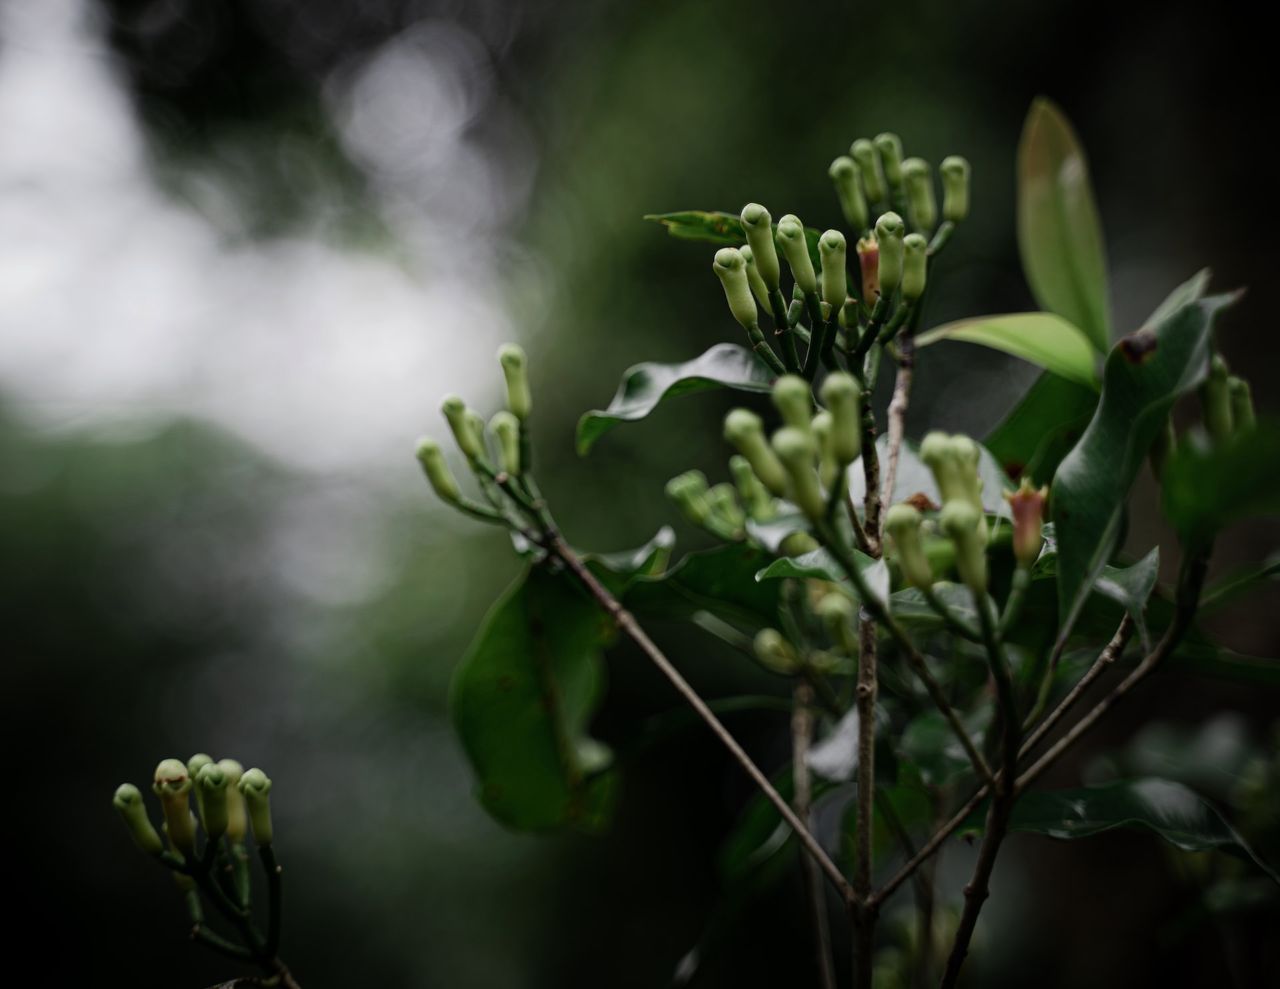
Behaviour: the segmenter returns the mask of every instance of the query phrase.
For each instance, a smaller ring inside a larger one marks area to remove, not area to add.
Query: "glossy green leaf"
[[[777,581],[756,581],[754,576],[774,558],[769,553],[742,543],[734,543],[703,551],[688,554],[663,574],[638,577],[629,587],[623,599],[628,608],[641,617],[688,619],[700,611],[706,611],[726,621],[755,630],[778,624],[780,585]]]
[[[1164,779],[1151,778],[1111,783],[1096,787],[1050,791],[1030,791],[1015,803],[1010,829],[1068,840],[1087,837],[1119,828],[1150,829],[1175,846],[1188,851],[1224,851],[1250,861],[1278,883],[1280,879],[1249,847],[1244,840],[1211,805],[1185,785]],[[985,811],[980,809],[971,819],[973,826],[980,827]]]
[[[695,210],[645,215],[643,219],[661,224],[674,238],[713,244],[720,246],[739,246],[747,242],[739,215],[721,211],[699,211]],[[822,231],[806,227],[805,234],[810,255],[816,265],[821,266],[817,245]]]
[[[1036,365],[1058,376],[1096,390],[1098,385],[1095,363],[1097,355],[1092,344],[1082,331],[1061,317],[1046,312],[1027,312],[972,318],[949,323],[926,332],[917,339],[917,347],[924,347],[941,340],[951,340],[976,344],[998,350]]]
[[[898,470],[889,504],[899,502],[921,493],[934,504],[940,506],[941,496],[930,470],[919,457],[917,444],[911,441],[904,441],[900,453]],[[985,512],[1010,518],[1010,509],[1002,494],[1014,486],[989,450],[979,446],[979,475],[983,483],[982,500]],[[860,457],[849,469],[848,476],[851,497],[859,504],[864,500],[866,488],[864,471]],[[887,454],[887,435],[877,438],[877,451],[883,472]]]
[[[1151,639],[1146,620],[1146,605],[1156,585],[1159,569],[1159,547],[1154,547],[1143,559],[1128,567],[1105,566],[1094,585],[1096,591],[1123,606],[1132,617],[1144,648],[1151,649]]]
[[[1208,587],[1202,596],[1199,612],[1202,615],[1226,606],[1245,596],[1264,583],[1273,583],[1280,579],[1280,551],[1272,554],[1260,564],[1248,566],[1235,571]]]
[[[697,358],[681,364],[642,363],[627,370],[615,396],[606,410],[590,410],[581,417],[577,430],[577,447],[579,454],[585,454],[598,438],[619,423],[642,420],[667,399],[713,388],[722,388],[755,393],[764,393],[770,391],[773,374],[752,351],[734,344],[722,343],[714,346]]]
[[[971,772],[971,764],[965,751],[945,718],[937,711],[928,711],[910,720],[898,741],[900,758],[916,767],[924,783],[931,786],[940,786],[960,776]],[[969,731],[977,746],[981,747],[981,731]]]
[[[1239,682],[1252,683],[1280,688],[1280,659],[1250,656],[1238,653],[1197,636],[1188,636],[1158,669],[1174,672],[1188,673]]]
[[[756,581],[768,581],[786,578],[810,578],[848,584],[844,570],[825,548],[820,548],[796,557],[784,557],[774,560],[755,575]],[[889,570],[884,560],[876,560],[855,549],[853,553],[856,562],[873,593],[883,601],[887,600],[889,588]]]
[[[1033,294],[1043,310],[1058,314],[1082,330],[1098,351],[1106,351],[1110,338],[1105,244],[1083,149],[1072,128],[1059,109],[1047,99],[1036,98],[1028,114],[1018,148],[1017,233],[1023,269]]]
[[[1053,481],[1052,510],[1058,542],[1059,638],[1067,636],[1091,587],[1115,549],[1128,492],[1153,441],[1176,399],[1195,388],[1207,374],[1212,324],[1217,313],[1235,297],[1224,295],[1192,301],[1118,343],[1107,359],[1101,399],[1097,411],[1078,444],[1059,466]]]
[[[1250,516],[1280,512],[1280,423],[1262,419],[1254,429],[1238,433],[1223,443],[1198,442],[1194,436],[1185,438],[1167,462],[1162,480],[1163,512],[1185,542],[1192,544],[1203,543],[1228,524]]]
[[[1022,398],[988,434],[983,442],[1009,476],[1015,478],[1028,477],[1038,484],[1048,483],[1060,463],[1086,428],[1097,405],[1098,396],[1095,390],[1050,373],[1041,375]]]
[[[581,553],[580,557],[613,594],[621,596],[634,580],[640,577],[658,574],[665,570],[675,543],[674,529],[664,525],[652,539],[639,548],[607,553]]]
[[[541,830],[568,824],[592,830],[603,824],[612,801],[613,777],[605,771],[611,759],[608,750],[585,733],[604,687],[604,677],[600,651],[611,632],[605,614],[567,579],[536,569],[527,571],[494,605],[454,676],[450,697],[452,720],[477,780],[479,799],[489,813],[504,825],[521,830]]]

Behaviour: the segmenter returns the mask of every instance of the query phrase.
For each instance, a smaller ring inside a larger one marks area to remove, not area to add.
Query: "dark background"
[[[720,397],[689,399],[607,437],[585,462],[571,450],[575,417],[606,402],[622,369],[641,359],[682,360],[737,332],[708,273],[709,250],[667,239],[640,215],[677,208],[736,209],[753,198],[821,227],[839,219],[824,169],[856,137],[891,128],[927,159],[962,152],[974,163],[974,215],[949,248],[926,321],[1032,307],[1013,237],[1014,151],[1023,116],[1036,94],[1051,95],[1073,120],[1088,152],[1108,240],[1116,326],[1135,327],[1173,285],[1209,264],[1216,288],[1251,287],[1222,323],[1220,347],[1274,412],[1275,167],[1267,143],[1274,120],[1270,38],[1258,15],[1228,5],[1000,4],[541,3],[319,0],[118,0],[87,8],[96,57],[108,61],[146,136],[145,164],[156,186],[237,245],[317,238],[341,251],[430,268],[432,252],[405,247],[404,226],[427,222],[485,241],[497,267],[484,281],[532,356],[542,483],[576,544],[607,550],[640,543],[674,515],[660,494],[665,479],[693,464],[721,473]],[[177,411],[122,437],[93,416],[55,426],[10,378],[0,381],[0,611],[6,655],[0,674],[0,729],[6,749],[10,963],[54,985],[206,986],[235,973],[184,939],[186,920],[166,877],[131,849],[108,804],[118,781],[145,782],[159,758],[205,750],[262,765],[274,779],[279,852],[289,872],[284,953],[305,986],[662,986],[704,928],[718,897],[714,853],[750,791],[709,738],[689,730],[627,764],[618,822],[604,837],[505,834],[479,811],[445,713],[447,678],[489,603],[518,569],[503,537],[437,510],[407,461],[412,435],[437,423],[405,422],[404,458],[377,480],[377,465],[313,471],[274,456],[223,424]],[[974,986],[1253,986],[1275,977],[1274,908],[1192,924],[1206,868],[1180,860],[1148,835],[1117,834],[1070,845],[1017,836],[1006,847],[968,980]],[[333,119],[331,91],[361,58],[424,24],[447,24],[484,72],[485,94],[459,139],[509,181],[511,201],[478,230],[448,185],[415,178],[418,162],[363,156]],[[319,495],[350,510],[320,517],[320,528],[350,523],[388,547],[385,579],[353,600],[302,595],[280,580],[274,532],[301,502]],[[1192,727],[1234,711],[1233,729],[1264,748],[1277,697],[1260,689],[1166,673],[1096,733],[1087,752],[1054,774],[1070,786],[1105,745],[1126,743],[1144,716]],[[1033,376],[1028,367],[956,344],[922,364],[908,434],[932,425],[983,432]],[[702,985],[810,985],[797,881],[748,906],[735,931],[704,964]],[[615,649],[599,735],[620,742],[677,701],[638,656]],[[658,637],[706,693],[780,689],[688,629],[657,628]],[[1274,657],[1280,644],[1271,592],[1215,618],[1214,628],[1237,650]],[[1218,568],[1261,558],[1276,547],[1274,519],[1224,537]],[[759,713],[733,723],[768,765],[786,758],[778,717]],[[1145,479],[1134,496],[1132,545],[1165,538]],[[440,321],[421,328],[442,355],[468,327]],[[962,848],[948,856],[943,878],[956,896],[969,859]],[[0,320],[0,348],[41,329]],[[201,200],[196,177],[212,174],[229,199]],[[456,384],[495,392],[488,363]],[[1271,830],[1250,836],[1262,849],[1280,846]],[[677,524],[684,549],[700,537]]]

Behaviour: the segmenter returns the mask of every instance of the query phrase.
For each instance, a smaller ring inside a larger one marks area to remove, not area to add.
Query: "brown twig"
[[[893,502],[896,479],[905,432],[905,417],[909,406],[914,367],[914,334],[909,330],[903,333],[899,346],[898,367],[893,395],[888,409],[887,442],[887,454],[882,493],[882,502],[887,505]]]
[[[692,687],[622,605],[595,577],[558,533],[553,529],[545,533],[542,544],[549,554],[564,564],[597,602],[612,618],[622,632],[631,638],[693,708],[794,831],[800,841],[846,900],[853,896],[852,886],[816,839],[755,763]]]
[[[859,651],[857,681],[855,694],[859,723],[857,747],[857,790],[855,860],[853,883],[854,897],[851,917],[854,929],[854,986],[870,989],[873,972],[874,931],[878,910],[867,905],[872,889],[872,849],[875,782],[875,706],[878,689],[877,666],[877,640],[875,620],[864,606],[859,617]]]
[[[881,508],[879,460],[875,442],[877,433],[868,385],[863,387],[861,398],[861,424],[862,428],[861,447],[865,486],[864,514],[865,518],[864,532],[868,555],[878,558],[882,553],[881,530]]]
[[[810,816],[812,796],[811,779],[807,760],[813,732],[813,716],[814,690],[808,682],[800,682],[795,687],[791,726],[792,730],[793,784],[793,808],[797,816],[808,825],[812,822]],[[817,863],[811,856],[802,856],[802,866],[806,895],[810,905],[815,943],[816,963],[822,989],[836,989],[828,915],[825,894]]]

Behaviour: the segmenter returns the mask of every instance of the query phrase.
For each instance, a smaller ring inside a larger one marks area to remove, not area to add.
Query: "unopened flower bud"
[[[731,313],[739,324],[747,329],[754,329],[758,324],[758,313],[755,300],[751,292],[747,274],[746,262],[739,250],[735,248],[722,248],[716,253],[712,268],[721,281]]]
[[[195,788],[199,796],[198,804],[200,809],[201,819],[208,840],[217,842],[226,832],[228,823],[228,803],[227,792],[229,781],[220,767],[212,763],[202,766],[195,780]]]
[[[855,234],[867,230],[869,222],[869,214],[860,171],[851,157],[839,156],[830,164],[829,173],[836,191],[846,223]]]
[[[878,241],[873,237],[859,239],[856,245],[856,251],[858,256],[863,298],[869,304],[873,303],[878,297],[880,293],[879,272],[879,250]],[[856,318],[850,321],[849,325],[856,325]]]
[[[788,534],[778,546],[783,556],[792,557],[801,556],[819,548],[819,544],[808,532],[798,531]]]
[[[418,443],[416,455],[432,488],[441,500],[450,504],[457,504],[462,498],[456,481],[445,460],[444,454],[438,443],[429,438],[421,438]]]
[[[737,494],[733,485],[727,482],[712,486],[707,492],[706,497],[712,516],[718,519],[729,528],[735,530],[740,529],[745,522],[746,516],[738,502]]]
[[[832,591],[823,595],[816,603],[815,611],[826,627],[831,641],[839,648],[852,652],[856,647],[853,625],[856,617],[856,609],[853,601],[847,594],[837,591]],[[811,655],[810,660],[812,665],[813,659]]]
[[[213,762],[212,757],[205,753],[197,753],[188,759],[187,764],[188,776],[193,782],[197,780],[200,769]],[[199,786],[192,786],[200,819],[203,820],[204,813],[202,803],[203,797]]]
[[[854,141],[850,148],[850,155],[859,167],[866,196],[871,203],[882,203],[887,201],[887,190],[881,160],[876,148],[870,140],[863,138]]]
[[[771,215],[765,207],[755,203],[749,203],[742,210],[740,218],[748,245],[751,247],[756,267],[764,283],[770,292],[777,290],[780,286],[780,266],[775,247]]]
[[[825,514],[826,506],[815,467],[816,447],[815,441],[810,433],[791,427],[784,427],[776,432],[772,439],[773,449],[786,470],[789,479],[788,496],[812,521],[820,521]]]
[[[819,253],[822,264],[821,275],[822,299],[836,311],[843,305],[847,297],[846,240],[843,234],[835,230],[826,230],[819,239]]]
[[[918,510],[910,505],[901,502],[890,507],[885,516],[884,527],[892,539],[898,564],[905,580],[909,585],[926,590],[933,582],[932,568],[924,550],[920,532],[921,516]]]
[[[1250,387],[1247,381],[1239,377],[1231,376],[1228,380],[1228,388],[1232,412],[1233,428],[1238,433],[1252,430],[1256,425],[1256,417]]]
[[[831,439],[833,456],[840,465],[852,464],[860,455],[861,433],[860,388],[853,376],[845,372],[833,372],[827,376],[820,389],[822,400],[832,417]]]
[[[948,221],[959,222],[966,218],[969,212],[970,178],[971,169],[968,161],[960,156],[953,155],[945,158],[939,167],[943,188],[943,218]]]
[[[256,844],[261,847],[271,846],[273,839],[273,832],[269,798],[272,782],[261,769],[252,768],[243,773],[238,783],[237,790],[247,808]]]
[[[912,233],[903,238],[904,254],[902,284],[902,295],[905,301],[915,302],[923,295],[926,284],[928,257],[928,243],[924,236],[919,233]]]
[[[705,524],[711,513],[711,508],[707,497],[708,489],[706,478],[700,471],[690,470],[671,479],[667,484],[665,489],[667,494],[693,524],[701,526]]]
[[[513,413],[504,410],[496,413],[490,421],[490,428],[497,441],[502,470],[513,476],[519,476],[521,472],[520,441],[520,421]]]
[[[920,457],[933,474],[944,504],[961,500],[978,512],[980,536],[985,540],[988,534],[981,494],[982,484],[978,471],[980,456],[978,447],[969,437],[961,435],[950,436],[937,431],[927,434],[920,448]]]
[[[890,189],[896,191],[901,188],[903,180],[902,172],[903,150],[900,138],[892,132],[884,132],[875,137],[873,143],[880,156],[884,175]]]
[[[794,649],[776,629],[764,628],[759,631],[754,640],[754,650],[759,661],[769,670],[784,675],[794,674],[799,668],[799,659]]]
[[[809,252],[803,224],[794,214],[787,214],[779,220],[776,235],[776,242],[784,255],[792,272],[796,287],[806,295],[816,294],[818,288],[816,275]]]
[[[522,421],[527,420],[532,409],[531,391],[528,380],[526,355],[522,348],[512,342],[501,346],[498,352],[498,357],[506,382],[508,410]]]
[[[1028,478],[1024,477],[1018,491],[1003,495],[1010,505],[1013,518],[1013,553],[1020,567],[1029,568],[1039,556],[1043,543],[1042,528],[1047,488],[1035,489]]]
[[[750,517],[757,521],[763,521],[775,515],[774,500],[759,479],[746,458],[739,453],[730,458],[729,465],[741,501]]]
[[[136,845],[148,855],[160,855],[163,850],[163,843],[147,813],[141,792],[135,785],[126,783],[119,786],[114,794],[113,803]]]
[[[768,289],[763,280],[755,263],[754,254],[749,245],[741,245],[739,251],[745,262],[749,286],[758,303],[766,312],[771,311],[771,303]]]
[[[984,594],[987,586],[987,573],[985,547],[985,538],[979,533],[979,524],[984,521],[982,513],[965,501],[954,500],[944,504],[940,516],[941,528],[956,546],[956,567],[963,582],[976,594]]]
[[[474,419],[469,416],[469,411],[461,398],[455,395],[449,395],[442,403],[441,410],[447,420],[457,445],[470,462],[482,457],[484,452],[483,437],[474,427]]]
[[[724,436],[750,464],[756,475],[768,490],[778,497],[784,496],[787,489],[786,472],[765,438],[760,417],[747,409],[735,409],[728,414],[725,421]]]
[[[903,162],[902,170],[908,205],[908,217],[914,230],[924,232],[931,231],[937,222],[937,208],[930,167],[927,162],[920,158],[909,158]]]
[[[172,846],[185,857],[192,858],[195,852],[195,822],[190,807],[190,796],[192,784],[185,765],[179,759],[166,759],[159,763],[154,774],[153,791],[160,800],[165,821],[167,836]]]
[[[228,816],[227,837],[233,842],[243,842],[247,829],[247,822],[245,804],[238,785],[244,774],[244,768],[237,760],[226,758],[217,763],[218,768],[223,772],[227,780],[227,812]]]
[[[1209,374],[1201,390],[1202,405],[1206,429],[1213,440],[1220,442],[1227,440],[1232,434],[1233,430],[1231,402],[1228,384],[1229,372],[1228,366],[1220,354],[1215,353],[1211,360]]]
[[[839,465],[834,454],[832,437],[833,417],[829,411],[823,410],[812,418],[812,431],[817,445],[819,458],[819,477],[824,487],[829,487],[834,484],[839,475]]]
[[[804,378],[793,374],[788,374],[779,377],[774,383],[772,391],[772,400],[786,425],[804,431],[808,431],[813,411],[810,386]]]
[[[895,212],[886,212],[879,217],[876,224],[876,238],[878,245],[878,277],[880,294],[885,297],[891,296],[898,286],[902,277],[904,225],[901,217]]]

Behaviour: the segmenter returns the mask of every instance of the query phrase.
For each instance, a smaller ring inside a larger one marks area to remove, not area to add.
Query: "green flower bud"
[[[816,441],[819,455],[819,476],[824,487],[832,487],[839,475],[839,465],[834,453],[832,436],[833,418],[830,412],[824,410],[815,415],[812,421],[812,431]]]
[[[963,582],[976,594],[984,594],[987,586],[987,573],[985,547],[986,541],[979,531],[979,526],[984,520],[982,513],[965,501],[955,500],[945,503],[940,515],[940,522],[943,530],[956,546],[956,567]]]
[[[482,457],[484,452],[483,437],[474,429],[474,419],[468,415],[469,411],[461,398],[455,395],[449,395],[442,403],[441,410],[447,420],[457,445],[470,462]]]
[[[740,216],[747,242],[753,253],[755,264],[763,281],[770,292],[777,290],[780,286],[780,266],[775,247],[771,215],[767,209],[757,203],[749,203],[743,209]]]
[[[1238,433],[1253,430],[1256,425],[1256,417],[1250,387],[1247,381],[1239,377],[1231,376],[1228,380],[1228,385],[1234,430]]]
[[[838,464],[845,465],[853,463],[860,454],[861,433],[860,388],[853,376],[844,372],[833,372],[827,376],[820,389],[822,400],[832,416],[832,452]]]
[[[943,188],[943,218],[948,221],[959,222],[967,217],[969,210],[970,180],[971,169],[968,161],[964,157],[952,155],[944,159],[939,167]]]
[[[909,158],[903,162],[902,169],[908,204],[908,217],[914,230],[924,232],[931,232],[937,221],[937,207],[929,164],[920,158]]]
[[[787,214],[779,220],[776,235],[776,242],[786,258],[793,275],[796,287],[807,295],[817,293],[817,279],[809,252],[804,228],[799,218],[792,214]]]
[[[884,524],[885,530],[892,538],[898,564],[907,583],[921,589],[928,589],[933,583],[933,571],[924,550],[920,534],[921,516],[918,510],[909,504],[894,504],[885,515]]]
[[[890,132],[885,132],[876,136],[873,143],[878,152],[882,163],[884,175],[891,190],[900,190],[903,180],[902,172],[903,150],[901,141],[897,134]]]
[[[749,245],[743,245],[738,249],[745,262],[749,286],[759,305],[767,312],[771,312],[771,303],[768,289],[763,280],[755,263],[754,254]]]
[[[825,514],[826,505],[815,468],[816,445],[811,433],[792,427],[784,427],[776,432],[772,439],[773,448],[787,472],[789,480],[788,494],[791,500],[813,521],[820,521]]]
[[[772,394],[773,402],[786,425],[805,431],[809,430],[813,409],[810,386],[804,378],[793,374],[779,376],[773,385]]]
[[[260,768],[250,768],[238,781],[237,790],[247,808],[256,844],[261,847],[271,846],[273,839],[273,832],[269,798],[272,782]]]
[[[978,473],[979,449],[971,439],[962,435],[949,436],[940,432],[932,432],[926,436],[920,448],[920,457],[933,474],[944,504],[958,500],[970,505],[978,514],[980,535],[985,541],[988,531],[981,494],[982,483]]]
[[[820,547],[817,541],[807,532],[797,531],[789,534],[780,542],[779,549],[784,556],[793,557],[800,556],[813,551]]]
[[[1204,419],[1207,430],[1212,439],[1219,442],[1227,440],[1233,434],[1232,409],[1228,383],[1229,371],[1227,364],[1220,354],[1215,353],[1211,360],[1209,375],[1201,389],[1201,395]]]
[[[928,243],[924,236],[919,233],[911,233],[904,238],[903,245],[904,255],[901,287],[903,299],[914,303],[923,295],[926,283],[928,255]]]
[[[163,850],[163,842],[148,816],[141,793],[135,785],[126,783],[119,786],[114,794],[113,803],[135,844],[147,854],[158,856]]]
[[[830,164],[829,173],[836,191],[846,223],[853,232],[858,233],[867,229],[869,222],[869,214],[860,171],[853,159],[847,156],[839,156]]]
[[[667,495],[674,501],[684,514],[693,524],[701,526],[706,523],[711,513],[711,507],[707,497],[708,489],[706,478],[700,471],[690,470],[671,479],[667,484],[665,490]]]
[[[836,311],[843,305],[847,297],[846,242],[844,235],[835,230],[826,230],[819,239],[819,253],[822,264],[821,277],[822,299]]]
[[[712,515],[717,518],[729,528],[735,530],[739,529],[745,524],[746,516],[738,502],[736,491],[733,485],[729,483],[720,483],[710,488],[707,492],[706,498]]]
[[[228,816],[227,837],[233,842],[243,842],[247,831],[247,821],[245,803],[238,786],[244,774],[244,769],[241,763],[233,759],[225,758],[216,763],[227,779],[227,812]]]
[[[799,659],[794,649],[776,629],[764,628],[759,631],[754,640],[754,650],[759,661],[769,670],[784,675],[792,675],[800,668]]]
[[[725,421],[724,436],[750,464],[756,475],[766,488],[777,497],[785,496],[787,488],[786,473],[764,436],[761,420],[757,415],[745,409],[735,409],[728,414]]]
[[[229,781],[221,768],[215,764],[210,763],[201,767],[195,781],[202,822],[209,841],[218,841],[227,830],[228,816],[227,792]]]
[[[195,856],[195,821],[190,808],[190,795],[192,784],[185,765],[179,759],[166,759],[159,763],[154,774],[153,791],[160,800],[165,821],[166,831],[170,844],[187,859]]]
[[[508,475],[519,476],[521,470],[520,447],[520,421],[513,413],[504,410],[495,414],[490,421],[490,428],[497,440],[502,468]]]
[[[510,412],[522,421],[527,420],[532,409],[531,391],[527,375],[527,358],[522,348],[512,343],[506,343],[499,348],[498,357],[506,381],[507,395],[507,406]]]
[[[861,173],[863,186],[868,200],[874,203],[882,203],[888,200],[885,179],[879,154],[871,141],[866,139],[858,139],[853,142],[850,149],[850,155],[858,166]]]
[[[1035,489],[1028,478],[1024,477],[1018,490],[1012,494],[1007,492],[1003,495],[1010,505],[1013,518],[1013,553],[1020,567],[1029,568],[1037,559],[1043,545],[1043,518],[1048,488]]]
[[[730,458],[729,466],[741,500],[751,518],[757,521],[764,521],[776,515],[774,500],[756,475],[748,460],[739,453]]]
[[[876,238],[878,245],[878,273],[879,289],[882,296],[887,297],[891,296],[898,286],[902,277],[903,255],[903,242],[905,227],[901,217],[895,212],[886,212],[878,218],[876,225]]]
[[[440,499],[449,504],[457,504],[462,497],[456,481],[445,460],[444,455],[438,443],[429,438],[421,438],[418,443],[416,455],[432,488]]]
[[[188,759],[187,764],[188,776],[193,782],[197,780],[200,769],[213,762],[212,757],[205,753],[197,753]],[[194,785],[193,790],[200,819],[203,820],[204,815],[203,806],[203,797],[199,787]]]
[[[712,268],[721,281],[731,312],[738,323],[746,329],[752,329],[758,326],[758,314],[755,300],[750,289],[746,263],[740,251],[735,248],[722,248],[716,253]]]

